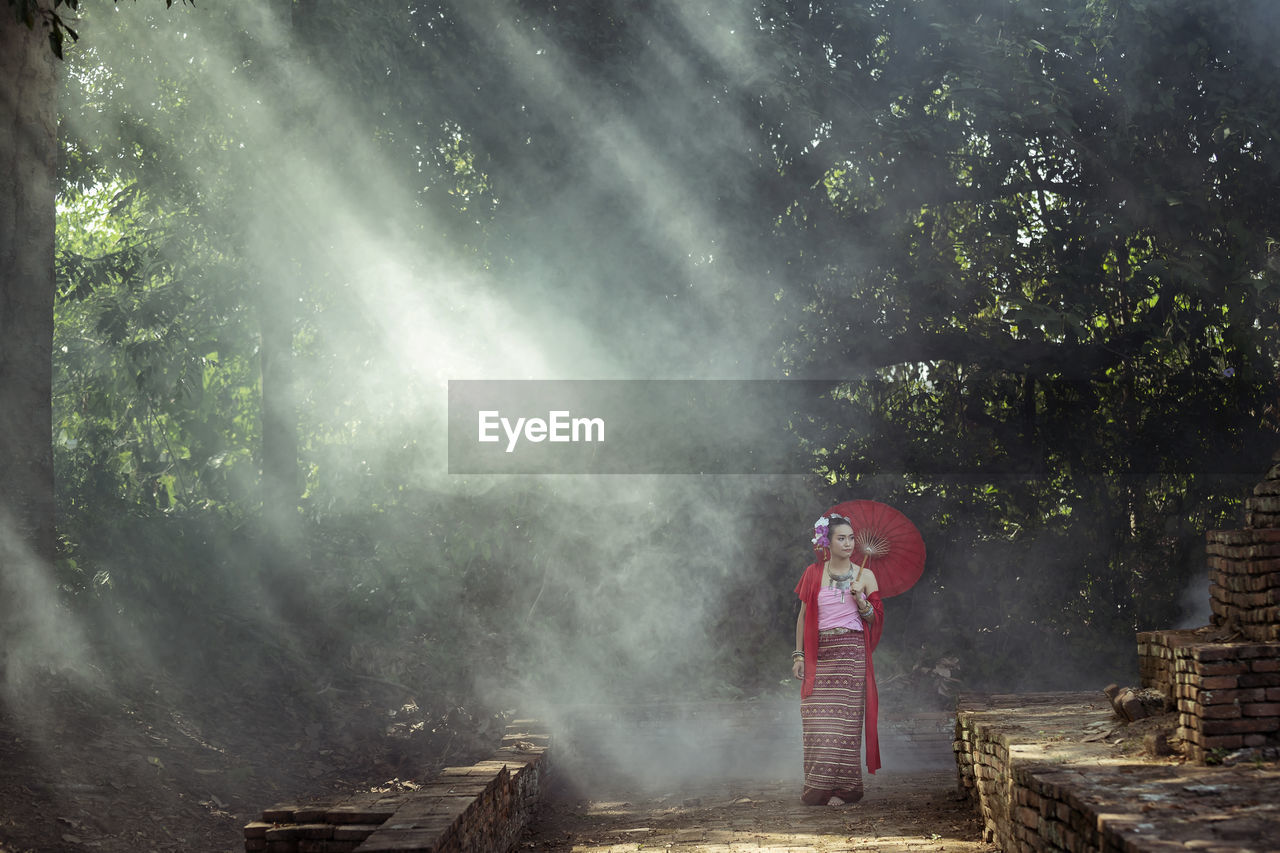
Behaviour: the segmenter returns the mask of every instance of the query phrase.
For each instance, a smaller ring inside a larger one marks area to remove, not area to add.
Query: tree
[[[1088,622],[1103,653],[1134,627],[1171,611],[1173,595],[1135,595],[1146,584],[1163,591],[1190,574],[1189,537],[1230,509],[1212,467],[1233,467],[1265,441],[1276,341],[1271,240],[1276,118],[1268,101],[1246,99],[1250,68],[1270,76],[1265,6],[1247,5],[1241,20],[1194,3],[1070,2],[1049,10],[1025,1],[806,3],[746,0],[496,4],[323,1],[229,6],[166,62],[129,34],[98,58],[122,82],[106,98],[130,99],[103,139],[77,139],[73,113],[98,114],[96,93],[66,113],[68,183],[115,190],[132,238],[119,246],[127,284],[65,252],[77,283],[63,294],[66,382],[102,408],[64,409],[80,486],[115,461],[121,502],[156,526],[217,511],[256,522],[262,504],[295,514],[300,456],[315,544],[336,554],[329,586],[406,630],[428,631],[439,610],[392,610],[423,563],[462,573],[438,583],[484,590],[503,573],[489,553],[485,503],[406,496],[417,423],[393,423],[420,396],[384,339],[405,343],[424,332],[391,323],[365,290],[420,299],[432,312],[474,323],[472,294],[434,284],[450,251],[486,274],[505,315],[484,330],[523,327],[556,351],[561,313],[607,344],[606,369],[670,376],[697,369],[755,376],[769,367],[769,347],[743,347],[772,325],[777,374],[830,379],[833,392],[799,419],[798,437],[814,450],[819,487],[842,491],[868,483],[934,522],[948,574],[928,594],[993,619],[991,649],[1009,648],[1017,622],[1058,637]],[[325,365],[326,379],[275,396],[270,363],[287,364],[292,351]],[[397,526],[450,541],[407,556],[393,547]],[[386,254],[410,283],[373,291]],[[97,373],[74,360],[89,349],[116,359]],[[971,637],[971,627],[939,605],[938,623]],[[571,632],[576,616],[568,605],[548,618]],[[227,459],[251,486],[232,495]],[[273,8],[289,26],[259,26]],[[380,393],[344,392],[375,381]]]
[[[8,0],[11,15],[4,15],[0,30],[0,99],[9,118],[0,134],[0,263],[6,274],[0,296],[0,408],[0,476],[8,485],[0,502],[0,517],[8,516],[36,556],[50,562],[56,551],[50,403],[54,284],[53,256],[55,168],[57,162],[56,73],[54,57],[61,57],[66,35],[76,36],[59,11],[63,6],[75,12],[80,0]]]
[[[1195,542],[1204,527],[1230,523],[1228,495],[1261,473],[1275,444],[1280,283],[1272,258],[1279,221],[1267,200],[1280,170],[1275,105],[1245,94],[1273,88],[1280,78],[1267,46],[1280,24],[1269,4],[1069,3],[1053,9],[1031,3],[978,0],[959,4],[886,4],[867,11],[821,5],[807,24],[789,30],[820,145],[799,148],[788,168],[809,175],[773,243],[795,275],[780,291],[783,367],[793,375],[846,379],[839,410],[806,435],[824,453],[833,483],[879,475],[907,502],[948,520],[952,567],[947,597],[980,584],[971,613],[1006,596],[1020,617],[994,620],[997,636],[1012,637],[1030,618],[1105,655],[1139,628],[1167,625],[1178,617],[1180,591],[1196,575]]]
[[[56,142],[56,71],[45,22],[34,19],[33,4],[9,2],[12,14],[0,16],[0,112],[6,117],[0,129],[0,267],[4,277],[0,291],[0,480],[6,484],[0,496],[0,536],[21,538],[37,558],[51,562],[55,552],[55,534],[50,401],[54,285],[53,254]]]

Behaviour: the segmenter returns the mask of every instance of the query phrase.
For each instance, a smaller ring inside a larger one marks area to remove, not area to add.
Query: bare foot
[[[846,804],[846,801],[837,796],[832,796],[828,801],[827,805],[832,806],[841,806]]]

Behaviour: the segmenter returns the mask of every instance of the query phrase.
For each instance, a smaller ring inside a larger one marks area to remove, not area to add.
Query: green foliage
[[[47,30],[51,50],[59,59],[63,59],[63,48],[67,35],[74,40],[79,36],[58,10],[64,6],[73,13],[79,8],[79,0],[52,0],[51,6],[41,0],[8,0],[10,5],[18,21],[33,30],[38,26]]]
[[[921,3],[883,9],[857,24],[862,40],[823,38],[818,29],[837,30],[830,18],[801,31],[837,55],[835,74],[868,73],[846,96],[875,118],[856,127],[839,108],[821,117],[835,129],[807,156],[824,179],[800,194],[776,232],[778,252],[788,252],[796,281],[778,291],[783,333],[782,367],[794,376],[856,376],[800,434],[818,456],[819,474],[847,489],[888,477],[900,484],[896,494],[933,532],[934,592],[951,604],[928,637],[969,636],[970,674],[995,682],[1028,630],[1039,650],[1067,640],[1077,656],[1113,666],[1133,630],[1177,623],[1182,589],[1201,582],[1198,540],[1203,528],[1239,524],[1235,504],[1264,469],[1276,442],[1277,291],[1270,236],[1278,225],[1264,198],[1276,167],[1271,108],[1241,94],[1274,85],[1278,72],[1263,46],[1278,20],[1263,3],[1223,10],[1192,4],[1082,3],[1052,10],[1021,3],[971,2],[945,9]],[[838,102],[827,86],[813,86],[804,95],[814,106]]]
[[[753,696],[775,688],[794,626],[794,585],[808,553],[793,546],[813,510],[854,494],[897,504],[926,531],[931,570],[919,587],[892,602],[883,647],[885,673],[911,702],[965,684],[1004,687],[1033,672],[1041,687],[1127,668],[1134,630],[1177,623],[1186,587],[1200,583],[1202,531],[1237,524],[1236,505],[1275,447],[1280,280],[1275,262],[1278,113],[1271,100],[1277,21],[1266,5],[1073,1],[1053,8],[1010,0],[820,4],[524,3],[507,19],[485,4],[294,4],[290,28],[233,11],[192,20],[186,53],[154,50],[145,25],[114,19],[68,64],[55,351],[55,448],[68,587],[166,627],[198,602],[215,640],[249,631],[270,654],[339,662],[339,674],[439,687],[441,708],[463,704],[479,678],[533,677],[572,693],[576,667],[600,674],[614,694]],[[767,317],[780,376],[831,380],[831,391],[796,417],[795,441],[814,461],[807,503],[775,486],[653,489],[660,498],[607,540],[586,519],[638,512],[621,490],[587,499],[560,483],[523,483],[496,496],[484,484],[426,478],[438,421],[419,404],[436,390],[397,363],[416,340],[387,341],[362,292],[387,245],[420,247],[399,260],[419,297],[448,319],[470,316],[424,284],[449,265],[493,274],[512,318],[586,311],[612,350],[641,364],[677,341],[692,357]],[[300,500],[280,508],[264,498],[264,340],[318,371],[280,405],[296,439]],[[260,626],[279,617],[304,639],[291,646]],[[238,618],[245,600],[264,601],[262,621]],[[628,622],[628,600],[650,601],[654,612]],[[737,513],[732,536],[707,505]],[[300,216],[331,205],[341,217]]]
[[[224,301],[226,290],[197,286],[210,284],[210,266],[194,267],[190,243],[173,237],[177,219],[148,209],[133,186],[106,185],[64,197],[60,220],[55,340],[55,451],[63,512],[88,511],[101,500],[167,511],[205,505],[225,508],[248,498],[240,468],[249,464],[257,434],[251,399],[256,379],[249,343],[236,344],[227,327],[237,310]]]
[[[81,0],[53,0],[50,6],[48,0],[9,0],[9,4],[18,20],[30,29],[40,26],[47,30],[51,50],[58,59],[64,59],[64,46],[68,35],[74,41],[78,40],[79,35],[58,10],[64,6],[72,13],[78,12]],[[171,7],[174,0],[165,0],[166,8]],[[183,0],[184,4],[189,3],[194,6],[194,0]]]

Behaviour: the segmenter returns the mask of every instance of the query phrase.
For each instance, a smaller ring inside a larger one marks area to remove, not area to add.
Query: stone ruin
[[[957,702],[955,750],[959,789],[974,803],[983,822],[983,838],[1007,853],[1158,853],[1175,850],[1245,853],[1279,849],[1280,825],[1280,737],[1280,453],[1268,476],[1248,500],[1245,529],[1207,532],[1211,624],[1196,629],[1141,632],[1137,635],[1141,683],[1138,689],[1109,686],[1104,692],[962,695]],[[1186,760],[1168,757],[1178,747]]]
[[[1244,529],[1206,532],[1211,614],[1210,624],[1201,628],[1142,632],[1137,635],[1141,688],[1162,693],[1168,705],[1178,710],[1178,735],[1187,758],[1201,765],[1231,755],[1274,758],[1280,755],[1280,457],[1278,453],[1266,478],[1246,501],[1246,525]]]

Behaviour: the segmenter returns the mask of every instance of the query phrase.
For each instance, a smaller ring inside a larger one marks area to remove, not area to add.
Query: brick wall
[[[1246,500],[1246,525],[1250,528],[1280,528],[1280,452],[1273,457],[1273,464],[1263,481],[1254,487],[1252,496]]]
[[[1280,644],[1252,643],[1191,645],[1177,656],[1175,693],[1179,712],[1179,735],[1185,740],[1187,757],[1203,764],[1214,750],[1280,747]]]
[[[907,714],[882,708],[878,722],[883,764],[888,769],[951,763],[955,728],[955,711],[937,712],[919,711]]]
[[[1140,685],[1144,688],[1157,689],[1171,700],[1175,697],[1176,671],[1176,659],[1185,647],[1204,641],[1204,629],[1180,629],[1174,630],[1139,632],[1137,636]]]
[[[278,805],[263,811],[262,819],[245,826],[245,850],[272,853],[360,853],[478,851],[482,853],[503,853],[511,849],[537,808],[549,779],[548,738],[534,721],[523,720],[508,726],[501,748],[491,758],[470,766],[446,768],[436,781],[417,790],[392,794],[362,794],[325,802]]]
[[[1246,529],[1208,531],[1206,547],[1210,578],[1211,625],[1199,629],[1142,632],[1137,635],[1141,686],[1160,690],[1179,710],[1178,736],[1183,740],[1187,757],[1202,764],[1216,752],[1253,748],[1273,749],[1280,745],[1280,525],[1280,462],[1276,463],[1246,501]]]
[[[1220,630],[1198,629],[1190,630],[1145,632],[1138,634],[1141,686],[1158,689],[1176,701],[1179,716],[1178,737],[1184,741],[1184,755],[1201,764],[1212,758],[1215,750],[1280,747],[1280,643],[1220,642],[1213,637],[1223,635]]]
[[[1237,630],[1244,639],[1259,642],[1280,642],[1280,528],[1209,531],[1206,537],[1210,580],[1211,624]]]
[[[1110,704],[1098,699],[1099,694],[1028,694],[1013,696],[962,696],[958,702],[954,743],[960,789],[976,804],[984,823],[984,838],[1006,853],[1053,851],[1098,851],[1125,850],[1123,841],[1085,800],[1077,784],[1081,774],[1047,765],[1036,750],[1027,750],[1027,734],[1017,729],[1024,715],[1042,727],[1047,715],[1058,706],[1067,707],[1071,715],[1091,714],[1102,721],[1111,718]],[[1029,751],[1040,761],[1028,760]]]
[[[985,825],[985,837],[1006,853],[1164,853],[1195,851],[1222,853],[1275,850],[1280,828],[1280,770],[1248,764],[1212,767],[1133,755],[1112,737],[1119,725],[1110,702],[1098,692],[1066,694],[964,695],[957,704],[956,755],[962,789],[976,802]]]

